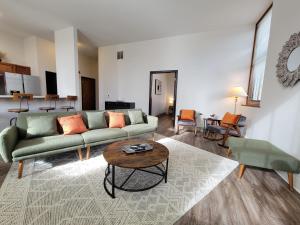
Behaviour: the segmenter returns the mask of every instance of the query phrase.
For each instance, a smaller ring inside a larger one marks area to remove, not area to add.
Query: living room
[[[0,221],[4,224],[298,224],[300,212],[300,161],[298,126],[299,101],[300,95],[298,80],[300,56],[299,14],[297,10],[300,4],[297,0],[213,1],[118,1],[92,1],[88,3],[77,1],[48,1],[26,0],[22,2],[6,0],[0,3],[0,54],[3,64],[30,68],[31,76],[39,77],[40,94],[30,93],[14,100],[14,95],[19,96],[23,92],[13,88],[0,96],[0,153],[4,162],[0,160]],[[68,135],[64,127],[70,129],[64,117],[72,117],[78,114],[80,118],[73,119],[80,131]],[[174,85],[171,92],[166,95],[167,86],[157,74],[172,74]],[[46,72],[55,73],[55,91],[51,92]],[[125,154],[124,146],[144,149],[143,153]],[[28,125],[35,115],[45,119],[36,121],[31,138]],[[53,117],[55,122],[55,131],[46,135],[47,121],[53,123]],[[165,110],[159,111],[155,107],[158,98],[163,99]],[[227,112],[236,120],[234,125],[225,121]],[[22,72],[24,90],[26,74]],[[55,101],[47,98],[57,94]],[[243,126],[238,123],[244,117]],[[19,111],[25,107],[27,111]]]

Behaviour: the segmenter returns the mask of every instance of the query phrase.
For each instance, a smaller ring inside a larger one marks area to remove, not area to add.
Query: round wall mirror
[[[292,72],[296,70],[297,70],[300,65],[300,47],[297,47],[297,48],[293,50],[288,59],[287,63],[287,67],[290,72]]]
[[[288,87],[293,87],[300,79],[300,32],[292,35],[291,36],[289,40],[287,41],[283,47],[281,53],[280,51],[277,67],[277,76],[279,81],[283,86]]]

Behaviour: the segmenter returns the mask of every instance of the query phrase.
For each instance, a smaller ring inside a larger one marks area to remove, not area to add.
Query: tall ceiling
[[[53,31],[70,26],[74,26],[92,43],[96,46],[100,46],[146,40],[189,33],[203,32],[211,30],[226,29],[241,25],[254,24],[272,2],[271,0],[85,0],[0,0],[0,31],[4,31],[13,33],[24,36],[35,35],[49,39],[53,39]]]

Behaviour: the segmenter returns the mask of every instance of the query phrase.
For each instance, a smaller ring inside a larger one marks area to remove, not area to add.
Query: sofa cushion
[[[28,126],[27,131],[26,138],[32,138],[36,137],[49,136],[53,135],[58,134],[57,130],[56,117],[51,115],[46,115],[44,116],[28,116],[27,119],[27,124]]]
[[[29,139],[25,139],[18,142],[16,146],[14,151],[12,153],[13,157],[20,157],[28,155],[40,153],[55,150],[66,148],[74,146],[79,146],[84,144],[84,142],[82,136],[78,134],[74,135],[59,135]]]
[[[156,128],[155,126],[152,126],[148,124],[136,124],[134,125],[130,125],[122,128],[122,130],[126,131],[126,133],[127,131],[129,136],[134,136],[146,133],[153,132],[157,129]]]
[[[130,121],[132,125],[135,124],[139,124],[144,123],[143,115],[141,110],[131,110],[133,111],[128,111],[128,116],[129,114]]]
[[[128,136],[127,132],[121,129],[117,128],[103,128],[105,129],[101,129],[91,130],[81,134],[86,144],[91,143],[103,141],[111,139],[126,137]]]
[[[107,123],[105,117],[105,112],[93,111],[87,111],[86,113],[88,125],[89,129],[96,129],[107,128]]]

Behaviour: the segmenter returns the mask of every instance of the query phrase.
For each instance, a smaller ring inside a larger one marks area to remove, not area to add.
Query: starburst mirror
[[[279,81],[283,86],[288,87],[293,87],[300,79],[300,32],[292,35],[291,36],[289,40],[287,41],[283,47],[281,53],[280,51],[277,67],[277,76],[279,80]]]

